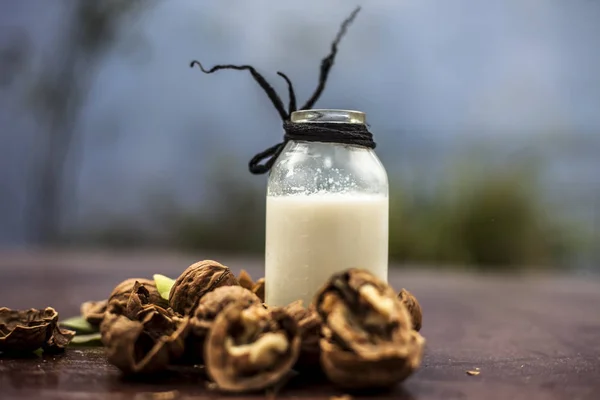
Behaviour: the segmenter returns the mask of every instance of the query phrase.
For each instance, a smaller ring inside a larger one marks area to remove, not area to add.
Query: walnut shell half
[[[420,365],[424,340],[412,327],[411,318],[405,306],[391,287],[367,271],[356,269],[351,269],[332,276],[316,295],[314,303],[323,322],[322,333],[323,337],[320,341],[322,367],[331,381],[344,388],[381,388],[390,387],[405,379]]]
[[[424,338],[413,329],[409,335],[408,342],[404,345],[407,350],[403,352],[399,351],[397,355],[377,358],[367,359],[349,351],[343,349],[331,340],[325,338],[321,340],[322,366],[330,380],[339,386],[348,389],[383,388],[390,387],[408,378],[419,366],[421,362],[421,349],[424,344]]]
[[[185,336],[187,332],[188,324],[188,317],[180,318],[155,305],[146,306],[139,314],[140,320],[133,321],[121,314],[113,307],[119,307],[118,302],[113,302],[110,306],[101,325],[102,341],[107,350],[107,357],[109,362],[117,367],[125,374],[147,374],[164,370],[170,363],[179,358],[183,354]]]
[[[413,329],[420,332],[422,325],[422,310],[420,305],[416,298],[410,292],[405,289],[403,289],[399,292],[398,296],[401,301],[407,309],[411,317]]]
[[[300,348],[300,339],[294,319],[281,308],[266,309],[260,304],[247,307],[234,303],[218,314],[205,343],[205,359],[208,373],[221,390],[231,392],[255,391],[267,388],[277,383],[290,372],[297,359]]]
[[[229,286],[238,285],[238,281],[229,268],[213,260],[204,260],[191,265],[177,278],[170,292],[169,299],[169,303],[175,312],[184,315],[192,316],[201,298],[207,293],[221,286]]]
[[[50,307],[41,310],[34,309],[24,310],[13,310],[6,308],[0,308],[0,351],[5,352],[29,352],[42,348],[46,351],[59,351],[64,349],[76,333],[72,331],[58,328],[57,324],[58,320],[58,312]]]

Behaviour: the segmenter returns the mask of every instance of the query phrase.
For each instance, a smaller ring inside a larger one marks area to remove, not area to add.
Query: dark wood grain
[[[597,278],[538,275],[514,276],[483,276],[412,269],[392,269],[390,280],[395,289],[405,287],[415,294],[423,306],[424,316],[422,333],[427,340],[426,354],[421,370],[391,393],[361,394],[365,398],[433,399],[600,399],[600,282]],[[0,306],[19,308],[54,306],[64,318],[78,313],[79,304],[84,300],[105,298],[116,283],[128,277],[149,277],[156,272],[176,277],[187,265],[204,257],[157,254],[45,253],[3,254],[0,258]],[[249,398],[254,396],[225,396],[207,388],[202,368],[179,369],[151,382],[124,381],[117,369],[107,363],[101,348],[71,348],[63,355],[13,359],[0,356],[0,398],[119,399]],[[345,393],[322,381],[310,381],[300,376],[294,378],[277,394],[277,398],[327,399]],[[236,273],[244,267],[255,277],[262,276],[261,262],[213,255],[206,258],[215,258],[230,266]],[[479,367],[480,376],[468,376],[465,371]],[[266,397],[264,392],[253,397]]]

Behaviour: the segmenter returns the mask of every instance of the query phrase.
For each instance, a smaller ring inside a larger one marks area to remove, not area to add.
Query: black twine
[[[261,74],[257,72],[255,68],[249,65],[217,65],[207,70],[199,61],[194,60],[190,63],[190,67],[198,66],[203,73],[210,74],[223,69],[248,70],[255,80],[268,96],[284,123],[283,125],[285,133],[283,142],[275,145],[254,156],[249,163],[249,171],[254,174],[262,174],[269,171],[286,144],[290,140],[331,142],[362,146],[370,148],[375,148],[372,135],[364,124],[336,123],[291,123],[290,118],[294,111],[311,109],[317,101],[325,88],[329,73],[334,63],[339,43],[347,31],[348,27],[353,21],[360,10],[358,6],[343,22],[332,44],[330,53],[321,61],[319,82],[313,94],[303,106],[297,109],[296,95],[291,81],[283,72],[276,72],[287,82],[289,99],[288,109],[286,110],[283,102],[274,89]]]

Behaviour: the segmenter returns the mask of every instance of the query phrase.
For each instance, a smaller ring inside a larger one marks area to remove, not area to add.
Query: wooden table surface
[[[423,336],[427,339],[426,353],[420,370],[392,392],[362,396],[404,399],[600,399],[600,279],[591,277],[543,276],[486,276],[428,271],[393,269],[390,274],[391,284],[397,289],[405,287],[413,292],[421,302],[424,312]],[[161,254],[31,253],[0,254],[0,306],[19,308],[54,306],[63,319],[78,313],[79,304],[85,300],[105,298],[116,283],[128,277],[141,277],[161,273],[175,277],[189,264],[204,257]],[[0,398],[110,399],[131,398],[139,399],[248,398],[253,396],[228,396],[206,389],[202,368],[189,368],[179,373],[168,373],[161,381],[139,382],[123,380],[117,369],[107,363],[102,348],[71,348],[63,355],[13,359],[0,356]],[[276,394],[277,398],[327,399],[346,393],[324,382],[307,383],[297,376]],[[244,267],[256,278],[263,275],[260,262],[228,257],[213,257],[229,265],[236,273]],[[468,376],[465,371],[479,368],[479,376]]]

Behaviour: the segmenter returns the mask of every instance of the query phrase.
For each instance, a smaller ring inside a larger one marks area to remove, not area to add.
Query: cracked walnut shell
[[[82,303],[80,308],[81,316],[91,325],[96,327],[100,325],[104,317],[105,312],[108,305],[108,300],[103,300],[99,301],[89,301]]]
[[[239,285],[248,290],[252,291],[253,287],[254,287],[255,283],[251,277],[246,270],[241,270],[237,278]]]
[[[141,320],[143,317],[143,313],[149,309],[151,310],[155,310],[159,309],[164,310],[161,306],[152,303],[152,294],[146,286],[138,281],[136,281],[130,294],[125,309],[124,315],[133,320]],[[175,314],[172,312],[171,316]]]
[[[205,360],[208,373],[220,390],[231,392],[254,391],[264,389],[277,383],[290,372],[297,359],[300,348],[300,339],[294,319],[282,308],[265,309],[260,303],[249,307],[233,303],[217,316],[205,342]]]
[[[218,314],[229,305],[233,303],[249,306],[256,304],[260,304],[260,299],[250,291],[240,286],[221,286],[208,293],[200,299],[198,306],[193,316],[190,320],[190,333],[186,341],[186,352],[184,362],[197,364],[203,362],[204,350],[204,341]]]
[[[237,278],[239,285],[249,290],[255,294],[260,298],[263,303],[264,301],[265,279],[264,277],[257,280],[258,281],[254,282],[251,277],[246,270],[241,270]]]
[[[58,312],[50,307],[41,310],[31,309],[21,311],[4,308],[0,308],[0,351],[5,352],[29,352],[42,348],[46,351],[61,351],[66,347],[73,337],[75,333],[74,331],[58,328]]]
[[[310,372],[315,372],[314,368],[320,369],[320,347],[319,343],[321,330],[321,320],[313,304],[307,308],[303,306],[302,300],[297,300],[284,308],[297,323],[299,334],[301,338],[301,348],[299,357],[294,369]]]
[[[121,306],[118,302],[110,303],[109,308],[101,325],[102,342],[106,348],[108,361],[117,367],[125,374],[148,374],[163,370],[171,363],[181,357],[184,351],[184,342],[188,326],[188,317],[181,318],[170,312],[156,305],[148,305],[138,313],[139,320],[131,320],[122,314]]]
[[[263,303],[265,299],[265,278],[260,278],[255,282],[253,287],[252,288],[252,292],[258,296],[261,300]]]
[[[120,302],[124,306],[126,306],[136,283],[136,282],[144,286],[148,291],[148,302],[159,306],[165,309],[168,305],[168,302],[160,296],[160,294],[157,289],[154,281],[152,280],[140,278],[130,278],[118,284],[113,290],[109,297],[108,302],[111,303],[116,301]]]
[[[416,298],[410,292],[405,289],[403,289],[399,292],[398,296],[401,301],[405,306],[411,317],[413,330],[420,331],[422,324],[422,310],[420,305]]]
[[[323,337],[320,341],[322,366],[329,379],[340,387],[353,389],[364,388],[383,388],[390,387],[404,380],[420,365],[424,343],[424,339],[412,327],[411,318],[405,306],[391,287],[366,271],[358,269],[351,269],[332,276],[316,295],[315,304],[323,322],[322,331]]]
[[[257,304],[261,304],[260,299],[254,294],[241,286],[222,286],[206,294],[200,301],[193,317],[190,322],[192,333],[203,342],[219,313],[233,302],[241,307],[247,307]]]
[[[179,314],[192,316],[200,300],[204,295],[218,287],[223,286],[233,286],[238,285],[238,281],[229,268],[213,260],[204,260],[191,265],[177,278],[170,292],[169,299],[169,303],[172,309]]]

